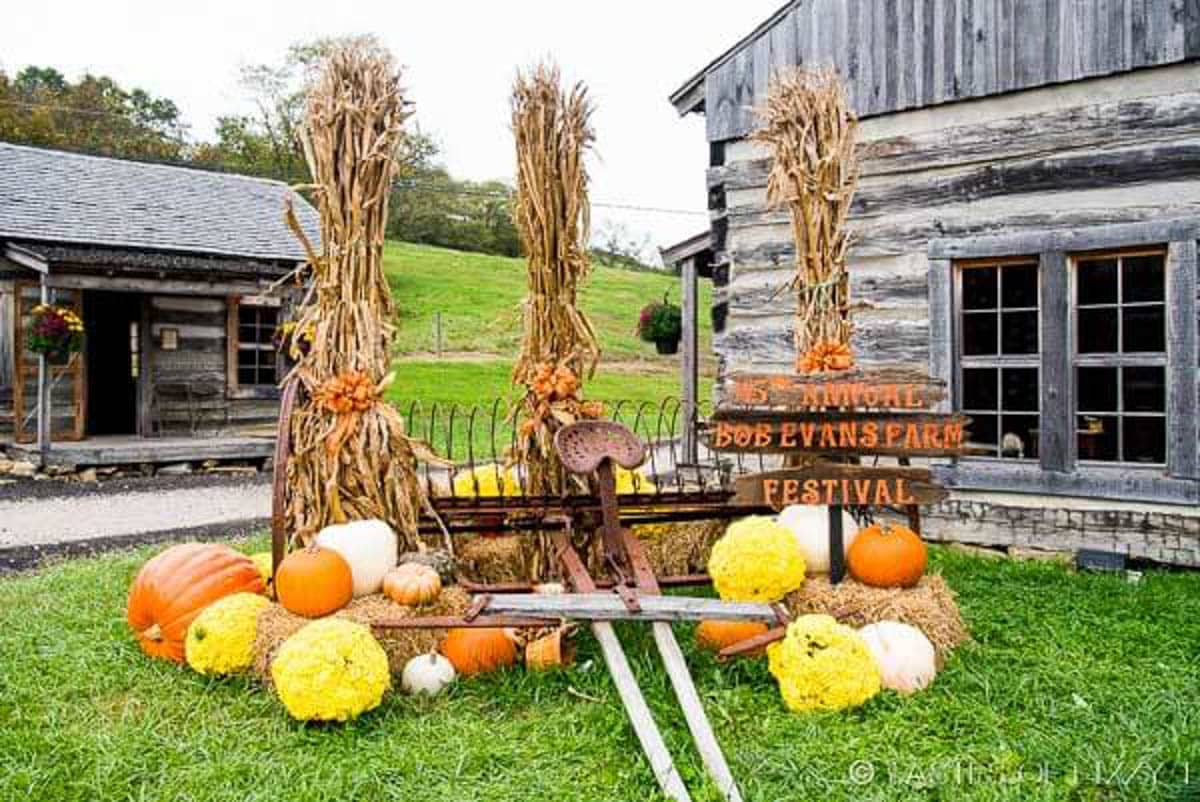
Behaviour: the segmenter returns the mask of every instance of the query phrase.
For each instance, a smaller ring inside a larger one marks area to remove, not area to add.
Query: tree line
[[[311,182],[296,134],[303,118],[305,86],[327,51],[341,40],[321,39],[292,45],[279,63],[245,66],[240,71],[238,83],[250,101],[251,110],[219,115],[212,138],[193,139],[179,107],[173,100],[123,86],[109,76],[86,74],[73,82],[51,66],[28,66],[11,75],[0,69],[0,141],[128,159],[161,162],[276,179],[296,186]],[[391,199],[387,236],[405,241],[508,256],[520,256],[519,236],[511,217],[511,188],[502,181],[475,182],[453,178],[441,162],[438,142],[411,122],[400,156],[403,168]],[[638,248],[645,247],[619,228],[599,234],[594,254],[599,261],[625,267],[640,267]],[[384,46],[370,36],[358,38],[370,47]]]

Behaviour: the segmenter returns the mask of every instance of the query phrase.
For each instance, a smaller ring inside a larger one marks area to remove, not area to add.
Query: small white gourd
[[[329,526],[323,529],[316,537],[316,545],[336,551],[350,565],[353,581],[354,596],[359,597],[380,592],[384,577],[397,565],[398,553],[398,541],[395,533],[384,521],[369,520]]]
[[[825,506],[803,505],[793,505],[785,508],[778,514],[778,523],[792,531],[803,552],[807,575],[824,574],[830,572],[829,531],[829,508]],[[858,525],[850,514],[843,510],[842,515],[843,544],[844,552],[848,552],[859,531]]]
[[[402,670],[401,683],[403,691],[411,695],[422,694],[435,696],[456,679],[456,672],[450,660],[435,652],[425,655],[419,655],[410,659]]]
[[[885,621],[864,626],[859,632],[879,666],[883,687],[905,694],[910,694],[928,687],[933,681],[937,672],[935,648],[926,636],[917,628],[900,622]]]

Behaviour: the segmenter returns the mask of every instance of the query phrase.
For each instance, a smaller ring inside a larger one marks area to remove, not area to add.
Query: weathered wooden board
[[[918,371],[880,368],[880,369],[848,371],[844,373],[807,375],[787,374],[734,373],[730,378],[732,385],[731,400],[738,404],[799,409],[896,409],[911,410],[930,409],[947,396],[943,384]]]
[[[589,593],[555,595],[499,595],[491,597],[485,609],[490,613],[506,613],[544,617],[599,621],[625,620],[630,621],[681,621],[726,620],[777,622],[778,617],[771,605],[674,596],[669,597],[639,596],[640,611],[630,611],[617,594]]]
[[[752,453],[801,453],[847,455],[958,456],[969,452],[966,427],[970,419],[965,416],[924,413],[906,414],[894,412],[881,413],[829,412],[813,413],[718,409],[702,434],[712,450]]]
[[[796,504],[813,505],[898,506],[916,504],[934,504],[948,497],[949,492],[932,480],[931,472],[926,469],[898,467],[875,467],[829,464],[819,464],[811,467],[781,470],[742,477],[737,480],[735,503],[757,506],[765,505],[777,510]]]
[[[697,76],[672,98],[681,112],[695,110],[701,99],[695,84],[703,83],[708,141],[719,142],[746,136],[755,124],[749,110],[766,96],[765,76],[778,64],[835,66],[846,80],[853,107],[862,117],[1183,61],[1196,56],[1200,45],[1200,15],[1183,11],[1189,0],[1015,0],[999,3],[967,0],[811,0],[775,17],[771,26],[747,38],[721,61]]]

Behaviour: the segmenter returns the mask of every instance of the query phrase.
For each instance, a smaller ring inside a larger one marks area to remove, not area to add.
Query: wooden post
[[[682,298],[682,353],[681,364],[683,428],[682,439],[682,462],[689,464],[698,464],[698,446],[696,433],[698,392],[698,362],[699,358],[698,335],[698,296],[696,258],[685,259],[681,266]]]
[[[442,355],[442,314],[440,310],[435,313],[435,350],[436,356],[439,360]]]
[[[48,463],[51,446],[51,432],[50,385],[49,364],[46,355],[42,352],[39,356],[38,365],[38,402],[37,425],[37,440],[41,466],[45,467]],[[45,274],[42,274],[40,284],[40,304],[49,304],[49,290]]]
[[[836,585],[842,581],[846,572],[842,518],[843,512],[843,507],[839,505],[832,505],[828,506],[829,524],[830,583]]]

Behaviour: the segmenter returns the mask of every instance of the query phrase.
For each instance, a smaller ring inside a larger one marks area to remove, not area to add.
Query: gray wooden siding
[[[855,345],[865,363],[898,362],[917,368],[928,367],[931,330],[928,317],[929,241],[992,235],[1071,230],[1084,226],[1132,223],[1200,216],[1200,155],[1194,152],[1200,124],[1200,90],[1161,97],[1109,102],[865,143],[862,182],[851,223],[855,241],[851,253],[852,300],[857,303]],[[708,181],[726,207],[713,212],[724,225],[725,237],[715,242],[717,273],[727,275],[713,298],[725,318],[724,330],[714,335],[714,347],[725,372],[750,366],[786,369],[794,359],[791,336],[793,298],[779,290],[789,278],[794,254],[786,211],[767,209],[765,194],[766,163],[761,149],[744,140],[725,145],[725,165],[709,169]],[[1172,165],[1162,170],[1156,159]]]
[[[780,66],[834,66],[846,81],[853,107],[864,117],[1174,63],[1200,57],[1200,4],[1194,0],[801,0],[776,23],[711,69],[704,78],[704,102],[709,142],[742,138],[754,128],[753,107],[763,99],[771,74]]]
[[[223,298],[168,296],[152,296],[150,300],[150,323],[151,337],[149,370],[153,382],[166,384],[169,389],[159,393],[157,417],[171,432],[182,433],[189,428],[189,414],[197,414],[202,434],[235,433],[241,429],[273,424],[278,418],[278,400],[229,398],[227,364],[227,301]],[[164,328],[175,328],[179,334],[179,348],[170,352],[161,348],[161,333]],[[192,383],[194,396],[190,403],[178,384],[184,381]]]

